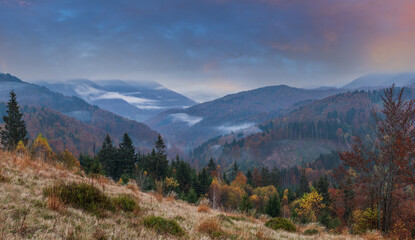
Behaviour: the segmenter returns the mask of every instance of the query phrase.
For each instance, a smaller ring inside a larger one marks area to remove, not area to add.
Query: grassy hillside
[[[140,192],[135,183],[124,186],[113,182],[103,177],[86,177],[80,169],[67,170],[59,165],[46,163],[38,160],[32,160],[26,157],[0,151],[0,239],[209,239],[213,238],[220,239],[362,239],[358,237],[347,235],[329,235],[321,227],[314,225],[297,226],[296,232],[274,231],[264,225],[268,218],[264,216],[257,219],[249,216],[222,212],[205,206],[195,206],[170,198],[163,198],[156,194]],[[57,188],[50,190],[52,186],[79,186],[82,182],[89,190],[94,189],[95,193],[88,195],[91,201],[76,205],[73,195],[67,195],[67,199],[60,199],[64,194]],[[311,228],[318,229],[319,234],[311,236],[304,235],[304,231]],[[370,239],[378,239],[376,235]],[[107,206],[105,209],[99,206]]]

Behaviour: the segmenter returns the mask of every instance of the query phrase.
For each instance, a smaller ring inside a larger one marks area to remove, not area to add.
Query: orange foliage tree
[[[404,96],[404,89],[397,91],[394,86],[384,90],[383,103],[383,109],[379,113],[372,111],[375,120],[373,137],[367,136],[368,141],[364,141],[360,138],[356,137],[351,150],[346,152],[340,153],[340,157],[348,171],[344,171],[352,180],[358,196],[365,196],[362,208],[370,207],[373,209],[377,208],[378,218],[378,228],[387,233],[400,217],[395,214],[401,200],[398,192],[402,191],[407,194],[410,192],[404,190],[415,183],[415,129],[414,125],[415,119],[415,100],[405,101]]]

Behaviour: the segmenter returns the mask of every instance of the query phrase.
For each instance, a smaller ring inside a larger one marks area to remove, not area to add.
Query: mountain
[[[149,82],[139,81],[141,82],[114,80],[92,81],[85,79],[79,79],[63,82],[39,82],[39,84],[67,96],[75,96],[84,100],[105,110],[110,111],[132,120],[143,121],[165,110],[175,108],[185,108],[194,105],[196,102],[186,97],[168,89],[155,82]]]
[[[400,87],[409,85],[415,82],[415,72],[408,72],[406,73],[395,73],[397,74],[390,73],[380,74],[382,73],[364,75],[354,80],[343,87],[345,89],[351,89],[374,88],[380,88],[389,87],[393,84]]]
[[[358,91],[341,93],[321,99],[305,105],[283,116],[275,118],[258,125],[260,132],[255,134],[245,135],[238,133],[230,134],[220,137],[212,138],[193,150],[192,158],[197,166],[205,166],[211,157],[215,158],[225,169],[235,161],[244,169],[256,166],[262,166],[286,168],[314,160],[321,155],[348,148],[353,135],[362,135],[368,132],[372,109],[378,109],[381,102],[382,91],[376,90],[372,91]],[[405,92],[409,99],[413,99],[415,95],[415,90],[410,88]]]
[[[261,88],[229,95],[212,101],[200,104],[184,109],[169,110],[161,113],[156,116],[145,121],[148,125],[160,132],[178,145],[179,148],[188,149],[197,146],[206,140],[213,137],[239,131],[243,131],[247,133],[254,133],[260,131],[255,125],[257,124],[289,112],[294,109],[311,101],[335,94],[345,90],[333,89],[326,89],[320,90],[312,89],[308,90],[281,85]]]
[[[144,124],[134,121],[126,119],[115,114],[91,105],[83,100],[76,97],[69,97],[52,91],[47,88],[25,82],[9,74],[0,74],[0,102],[7,102],[9,99],[9,93],[12,89],[16,92],[18,101],[21,106],[31,106],[27,112],[31,117],[32,112],[39,114],[39,119],[34,116],[27,119],[28,123],[39,121],[45,121],[45,123],[34,124],[33,132],[43,133],[54,130],[47,125],[57,124],[60,121],[65,122],[64,126],[60,125],[55,132],[49,134],[49,136],[55,134],[54,138],[67,134],[79,134],[71,130],[71,122],[79,125],[79,129],[83,129],[90,134],[98,136],[102,142],[103,133],[109,133],[113,139],[120,139],[122,135],[126,132],[130,135],[137,147],[149,148],[152,147],[154,142],[157,137],[157,133]],[[85,143],[81,141],[74,141],[78,146],[79,151],[84,150],[87,146],[79,146]],[[41,116],[46,114],[49,117]]]

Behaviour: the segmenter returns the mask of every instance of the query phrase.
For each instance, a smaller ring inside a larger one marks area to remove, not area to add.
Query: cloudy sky
[[[0,0],[0,71],[11,73],[27,81],[42,80],[61,80],[77,78],[102,79],[153,80],[197,100],[202,101],[226,94],[268,85],[285,84],[299,87],[328,86],[340,86],[363,74],[379,72],[415,71],[415,0],[216,0],[72,0]]]

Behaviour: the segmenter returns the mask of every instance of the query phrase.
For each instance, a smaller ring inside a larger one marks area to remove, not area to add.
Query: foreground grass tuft
[[[274,230],[284,230],[290,232],[295,232],[296,230],[296,228],[294,224],[289,220],[284,218],[278,217],[270,220],[265,223],[265,226]]]
[[[155,231],[159,234],[167,234],[175,236],[184,236],[185,232],[175,220],[171,220],[160,217],[152,216],[151,216],[144,218],[143,221],[144,226]]]
[[[213,239],[223,239],[228,238],[228,234],[220,228],[217,220],[215,219],[208,219],[201,223],[198,228],[198,231],[205,234],[209,236]]]
[[[304,235],[315,235],[321,233],[316,229],[310,228],[312,229],[308,229],[304,231]]]

